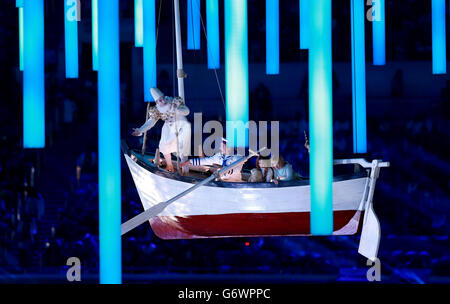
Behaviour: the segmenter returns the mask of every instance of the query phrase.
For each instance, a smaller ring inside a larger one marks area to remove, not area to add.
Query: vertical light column
[[[138,47],[143,47],[143,0],[134,0],[134,11],[135,31],[135,46]]]
[[[266,0],[266,73],[271,75],[275,74],[279,74],[279,0]]]
[[[299,12],[300,18],[299,16],[300,36],[300,49],[308,49],[309,42],[309,1],[311,0],[299,0]]]
[[[98,138],[99,160],[99,223],[100,257],[100,284],[121,284],[121,176],[120,143],[120,72],[119,49],[119,0],[98,0],[99,50],[98,93]]]
[[[92,0],[92,68],[94,71],[98,71],[98,0]]]
[[[310,170],[311,204],[310,226],[312,235],[327,235],[333,233],[333,215],[332,192],[333,170],[332,105],[332,48],[331,25],[331,0],[314,0],[309,3],[310,30],[309,51],[309,90],[310,140]]]
[[[351,0],[351,37],[352,59],[352,93],[353,131],[353,153],[367,153],[366,125],[366,83],[365,60],[365,36],[364,29],[365,15],[364,0]]]
[[[187,50],[200,50],[200,17],[201,19],[200,12],[200,0],[188,0],[187,3]]]
[[[373,32],[372,30],[373,46],[373,65],[379,66],[380,65],[385,65],[386,61],[385,54],[385,0],[373,0],[373,13],[372,26]]]
[[[45,86],[44,53],[44,0],[24,0],[23,8],[24,28],[24,47],[23,60],[24,64],[23,83],[23,144],[24,148],[45,148]]]
[[[66,78],[78,78],[79,69],[78,64],[78,23],[78,5],[76,0],[64,0],[64,10],[65,42],[65,69]]]
[[[155,0],[145,0],[143,3],[143,13],[144,19],[143,26],[144,26],[143,30],[144,44],[143,53],[144,69],[144,100],[147,102],[154,101],[154,100],[150,92],[150,89],[157,86],[156,52],[156,40],[155,17]]]
[[[432,0],[432,68],[433,74],[446,74],[446,48],[445,9],[445,0]]]
[[[219,5],[218,0],[206,0],[207,27],[207,40],[208,62],[208,69],[220,69],[220,44],[219,21]]]
[[[226,96],[226,133],[229,144],[235,147],[246,147],[248,140],[247,135],[248,131],[245,125],[248,121],[249,117],[248,58],[248,43],[247,39],[248,35],[247,18],[247,1],[237,0],[224,0],[225,20],[225,74]]]
[[[24,44],[23,37],[23,1],[25,0],[16,0],[16,7],[18,8],[19,18],[19,67],[20,71],[23,71],[23,42]]]

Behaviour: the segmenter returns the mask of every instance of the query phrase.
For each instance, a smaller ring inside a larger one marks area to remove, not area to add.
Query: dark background
[[[18,29],[18,11],[13,0],[7,0],[0,3],[0,252],[0,282],[65,282],[66,260],[72,256],[81,257],[84,281],[96,282],[98,270],[97,114],[97,73],[92,71],[90,1],[81,0],[82,11],[79,26],[79,52],[80,74],[78,79],[64,79],[64,34],[63,1],[45,0],[46,148],[41,150],[22,150],[22,74],[19,70]],[[382,264],[382,282],[438,283],[450,281],[450,262],[448,253],[450,164],[448,160],[450,136],[449,126],[450,84],[448,75],[431,75],[431,1],[386,0],[386,66],[372,67],[371,23],[366,20],[367,96],[368,146],[370,154],[391,162],[391,167],[382,170],[375,194],[374,205],[382,226],[382,237],[379,256]],[[366,281],[367,262],[357,253],[358,236],[245,238],[167,241],[157,238],[146,224],[122,238],[124,282],[224,281],[281,282]],[[265,1],[248,0],[250,120],[280,120],[281,154],[303,175],[308,176],[308,160],[304,145],[303,131],[308,130],[307,51],[299,50],[299,22],[298,1],[280,0],[280,75],[265,76]],[[334,0],[333,5],[333,79],[334,157],[352,157],[350,1]],[[146,105],[143,101],[142,49],[134,47],[134,6],[132,0],[120,0],[121,110],[122,137],[133,147],[140,147],[139,139],[129,137],[129,130],[144,123]],[[186,1],[181,0],[183,52],[186,74],[186,101],[192,112],[202,112],[204,120],[217,119],[224,123],[225,113],[214,72],[207,69],[206,42],[203,33],[200,51],[186,51]],[[156,13],[161,8],[157,47],[158,86],[170,96],[175,91],[172,4],[171,0],[157,0]],[[122,216],[124,221],[143,210],[127,167],[122,162]],[[224,92],[223,1],[220,1],[222,63],[216,75]],[[148,150],[156,149],[161,123],[149,133]],[[76,179],[76,166],[82,167],[81,180]],[[205,23],[205,4],[202,0],[202,16]]]

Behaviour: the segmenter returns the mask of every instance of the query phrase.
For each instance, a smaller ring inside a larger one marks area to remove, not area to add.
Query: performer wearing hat
[[[174,98],[165,96],[158,88],[151,88],[151,93],[156,102],[156,106],[150,107],[150,118],[139,128],[133,128],[132,136],[142,136],[147,131],[151,129],[159,119],[165,120],[162,130],[159,145],[159,150],[164,156],[167,165],[166,169],[171,172],[174,172],[174,170],[171,158],[171,153],[177,154],[179,149],[181,162],[184,162],[190,154],[191,140],[191,126],[185,117],[190,113],[189,109],[184,103],[183,99],[179,97]]]
[[[216,166],[223,167],[231,164],[239,160],[241,156],[237,155],[233,155],[227,145],[227,139],[221,138],[222,145],[221,147],[221,151],[209,157],[196,157],[181,163],[181,166],[184,167],[188,165],[193,166]],[[221,180],[229,182],[242,182],[242,176],[241,174],[242,168],[245,162],[244,162],[239,165],[235,167],[221,175]]]

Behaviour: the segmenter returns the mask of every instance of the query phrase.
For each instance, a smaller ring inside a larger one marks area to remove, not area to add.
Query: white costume
[[[189,113],[189,108],[185,106],[183,101],[180,97],[173,98],[165,96],[167,104],[163,106],[157,105],[150,108],[149,119],[138,130],[141,136],[146,131],[152,128],[160,118],[165,121],[161,132],[161,136],[159,144],[159,149],[161,153],[166,154],[173,153],[177,154],[177,138],[176,133],[178,129],[178,144],[181,162],[182,161],[186,160],[188,155],[190,155],[191,139],[191,126],[186,117]]]
[[[238,155],[226,155],[219,152],[210,157],[196,158],[190,159],[190,164],[194,166],[208,166],[217,165],[225,167],[225,166],[230,165],[238,160],[242,157]],[[242,181],[242,177],[241,173],[244,162],[242,163],[221,175],[221,180],[229,182],[238,182]]]

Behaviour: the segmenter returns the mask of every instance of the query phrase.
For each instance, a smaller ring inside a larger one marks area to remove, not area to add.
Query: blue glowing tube
[[[385,0],[373,0],[373,15],[372,26],[373,32],[372,30],[373,40],[373,64],[377,66],[381,65],[385,65],[386,61],[385,54]]]
[[[92,0],[92,68],[94,71],[98,71],[98,0]]]
[[[98,141],[99,163],[99,201],[100,283],[105,284],[121,284],[121,174],[120,131],[120,75],[119,52],[119,0],[99,0],[98,4],[99,48],[98,93]]]
[[[300,22],[300,49],[308,49],[309,42],[309,0],[299,0]]]
[[[247,1],[237,0],[225,0],[225,61],[226,104],[226,118],[227,122],[226,129],[227,138],[230,146],[237,147],[243,147],[247,146],[248,140],[248,130],[245,126],[249,118],[249,98],[248,65],[248,43],[247,39],[248,35],[247,22]]]
[[[208,60],[208,69],[220,69],[220,45],[219,22],[219,5],[218,0],[206,0],[207,27],[207,38]]]
[[[23,50],[24,46],[23,31],[23,6],[18,8],[19,12],[19,65],[20,71],[23,71]]]
[[[16,0],[16,7],[18,8],[19,12],[19,67],[20,71],[23,71],[23,0]]]
[[[155,0],[145,0],[143,4],[143,8],[144,24],[143,22],[144,30],[143,34],[144,36],[143,60],[144,62],[144,100],[147,102],[154,101],[154,100],[150,92],[150,89],[157,86],[157,80],[156,57],[156,41],[155,18]]]
[[[45,148],[45,95],[44,52],[44,0],[25,0],[23,8],[24,34],[24,46],[23,61],[24,65],[23,84],[23,148]]]
[[[432,0],[432,68],[433,74],[446,74],[446,32],[445,15],[445,0]]]
[[[200,12],[200,0],[187,0],[187,37],[188,47],[187,45],[188,50],[200,50],[200,17],[201,19]]]
[[[266,74],[279,74],[279,0],[266,0]]]
[[[64,0],[64,12],[65,20],[64,24],[65,28],[65,72],[67,78],[78,78],[78,74],[79,70],[78,65],[78,25],[77,23],[78,15],[77,0]]]
[[[367,153],[366,125],[366,92],[365,57],[365,42],[364,25],[365,19],[364,0],[351,0],[351,23],[352,57],[352,95],[353,105],[352,109],[353,113],[353,153]]]
[[[138,47],[143,47],[143,0],[134,0],[134,7],[135,35],[135,46]]]
[[[309,90],[310,140],[310,174],[311,196],[311,209],[310,222],[312,235],[328,235],[333,233],[333,215],[332,192],[333,170],[332,105],[332,48],[331,25],[331,0],[314,0],[309,3],[310,30],[309,51]]]
[[[19,14],[19,67],[20,71],[23,71],[23,1],[25,0],[16,0],[16,7],[18,8]]]

